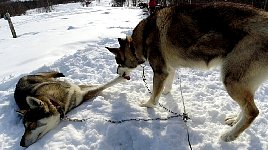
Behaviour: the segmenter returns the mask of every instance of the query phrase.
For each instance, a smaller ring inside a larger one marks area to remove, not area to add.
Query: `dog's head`
[[[128,37],[125,39],[118,38],[118,43],[119,41],[120,47],[118,48],[112,48],[106,47],[109,51],[115,55],[115,58],[116,62],[118,65],[117,73],[121,76],[129,80],[130,79],[129,75],[132,69],[136,68],[138,65],[144,63],[144,60],[137,57],[136,51],[131,37]]]
[[[27,96],[26,100],[31,109],[27,110],[22,110],[16,111],[23,116],[23,123],[25,127],[25,131],[20,143],[20,145],[24,147],[28,147],[29,146],[35,142],[56,126],[60,121],[60,115],[56,109],[57,108],[50,108],[53,106],[49,106],[49,104],[37,98]]]

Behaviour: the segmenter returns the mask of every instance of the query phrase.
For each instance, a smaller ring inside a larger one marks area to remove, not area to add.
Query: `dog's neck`
[[[138,64],[138,65],[142,64],[146,61],[147,57],[145,54],[146,54],[144,49],[143,51],[142,49],[142,55],[140,55],[140,53],[136,51],[136,48],[135,50],[134,46],[132,42],[130,45],[131,52],[135,58]]]
[[[64,107],[61,106],[59,102],[58,102],[52,98],[50,98],[50,102],[51,102],[53,106],[54,104],[55,109],[56,108],[60,115],[60,117],[62,120],[65,116],[65,114],[64,111],[65,113],[64,109],[65,111]]]

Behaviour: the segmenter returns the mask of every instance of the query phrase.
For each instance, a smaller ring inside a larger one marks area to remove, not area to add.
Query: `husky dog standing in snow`
[[[18,111],[23,117],[23,121],[25,128],[25,132],[21,139],[20,146],[27,147],[35,142],[39,139],[45,134],[49,131],[57,126],[60,121],[65,115],[68,112],[79,105],[86,100],[88,100],[98,95],[102,91],[107,88],[112,86],[124,80],[125,78],[119,77],[110,82],[106,84],[101,86],[85,85],[76,85],[66,81],[54,80],[56,78],[65,76],[61,73],[53,71],[54,72],[46,72],[40,73],[33,75],[28,75],[21,78],[17,83],[14,95],[15,100],[20,110]]]
[[[226,2],[226,3],[186,4],[165,8],[143,20],[136,26],[131,37],[124,39],[119,39],[120,48],[108,48],[115,56],[116,61],[118,65],[118,74],[128,79],[130,71],[147,60],[152,68],[154,73],[153,78],[153,91],[149,100],[141,106],[148,107],[155,107],[158,103],[159,98],[162,92],[166,93],[170,92],[176,68],[184,67],[199,68],[209,68],[217,64],[221,65],[222,80],[230,97],[237,102],[241,109],[241,113],[235,117],[226,117],[225,123],[233,127],[221,136],[222,140],[227,142],[235,140],[254,120],[258,116],[259,111],[254,102],[254,93],[261,83],[265,81],[268,76],[268,13],[251,7],[246,5]]]

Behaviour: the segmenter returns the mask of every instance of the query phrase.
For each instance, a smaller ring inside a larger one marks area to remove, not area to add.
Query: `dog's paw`
[[[224,133],[221,135],[221,140],[225,142],[230,142],[235,140],[238,136],[235,136],[235,135],[230,132],[232,131],[228,131]]]
[[[141,107],[153,108],[157,107],[155,106],[157,105],[150,102],[148,102],[140,104]]]
[[[230,125],[228,126],[232,126],[236,124],[237,122],[237,116],[235,115],[231,115],[233,116],[227,116],[225,119],[225,124]]]

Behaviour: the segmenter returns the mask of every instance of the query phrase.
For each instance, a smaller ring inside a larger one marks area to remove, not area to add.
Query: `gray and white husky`
[[[54,80],[56,78],[65,76],[61,73],[53,71],[51,72],[44,72],[33,75],[28,75],[21,78],[17,83],[14,95],[15,100],[20,110],[18,111],[23,117],[23,122],[25,127],[25,131],[20,143],[20,146],[27,147],[35,142],[48,132],[57,126],[66,113],[81,104],[81,103],[94,97],[107,88],[112,86],[124,80],[125,78],[119,77],[108,83],[104,85],[99,86],[95,85],[76,85],[72,83],[66,81]]]
[[[221,65],[222,80],[230,97],[237,102],[241,109],[241,113],[235,117],[226,117],[225,123],[233,127],[221,136],[222,140],[227,141],[233,141],[251,124],[258,115],[259,111],[254,102],[254,94],[256,90],[268,77],[268,13],[250,6],[234,3],[223,2],[219,3],[193,4],[181,4],[177,6],[165,8],[143,20],[135,27],[131,36],[124,39],[118,39],[121,48],[108,48],[115,56],[116,61],[118,65],[118,74],[128,79],[130,71],[138,66],[148,60],[153,70],[153,91],[151,97],[147,102],[142,104],[142,106],[149,107],[155,107],[162,92],[167,93],[171,90],[173,80],[176,68],[186,67],[195,68],[209,68],[215,65]]]

